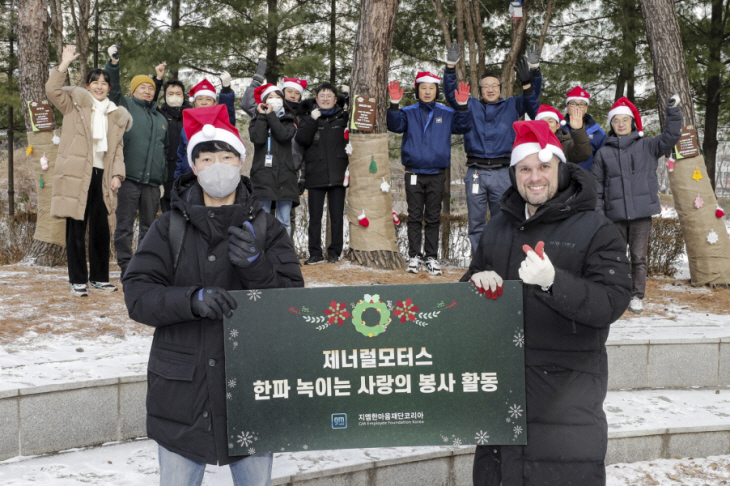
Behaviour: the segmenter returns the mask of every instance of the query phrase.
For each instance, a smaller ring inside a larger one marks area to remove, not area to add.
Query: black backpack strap
[[[168,236],[173,262],[173,274],[176,271],[178,264],[184,239],[187,225],[187,217],[180,211],[173,208],[170,212],[170,219]]]

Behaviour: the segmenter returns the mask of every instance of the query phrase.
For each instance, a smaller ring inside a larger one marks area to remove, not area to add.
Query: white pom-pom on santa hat
[[[216,131],[216,127],[211,124],[207,124],[202,127],[202,132],[204,136],[208,139],[212,139],[215,137]]]
[[[563,126],[567,125],[566,124],[566,122],[564,119],[560,121],[560,125]]]
[[[538,156],[541,162],[548,162],[552,159],[553,155],[553,152],[548,148],[543,148],[538,152]]]
[[[644,134],[643,130],[639,130],[641,131],[638,131],[638,135],[641,137],[645,136],[644,135]]]

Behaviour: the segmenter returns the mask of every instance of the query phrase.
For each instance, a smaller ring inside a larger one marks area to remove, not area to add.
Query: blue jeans
[[[483,169],[475,167],[469,167],[464,179],[468,212],[469,230],[469,238],[472,249],[472,254],[475,254],[483,230],[487,220],[487,207],[491,218],[500,212],[499,201],[506,190],[511,184],[509,177],[509,167],[494,169]],[[474,185],[478,185],[478,192],[474,193]]]
[[[201,486],[205,470],[206,464],[193,461],[170,451],[160,445],[159,449],[160,479],[160,486]],[[261,454],[247,457],[230,465],[234,486],[270,486],[273,459],[273,454]]]
[[[291,235],[291,228],[290,215],[293,203],[290,201],[276,201],[276,218],[284,225],[286,229],[288,234]],[[260,201],[262,204],[266,212],[269,213],[271,210],[272,201]]]

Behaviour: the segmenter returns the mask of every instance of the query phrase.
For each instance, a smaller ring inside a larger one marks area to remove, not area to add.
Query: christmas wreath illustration
[[[391,314],[402,324],[412,322],[421,327],[427,326],[429,322],[439,318],[443,311],[454,308],[459,305],[457,301],[453,300],[449,303],[441,301],[431,308],[425,310],[414,303],[413,299],[409,298],[396,301],[394,305],[392,300],[383,301],[378,294],[366,294],[356,303],[350,303],[349,307],[353,309],[348,311],[348,304],[344,302],[331,301],[328,307],[319,316],[306,307],[297,308],[293,306],[289,307],[288,312],[295,315],[300,315],[305,322],[315,324],[317,330],[323,330],[334,324],[343,326],[347,320],[351,320],[356,330],[367,337],[375,337],[386,331],[388,327],[392,322]],[[374,309],[379,315],[378,323],[370,326],[363,318],[363,314],[369,309]]]

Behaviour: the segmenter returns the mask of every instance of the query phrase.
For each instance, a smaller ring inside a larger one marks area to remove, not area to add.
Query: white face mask
[[[184,97],[182,96],[167,96],[165,100],[167,104],[168,105],[172,107],[181,107],[184,101]]]
[[[267,104],[271,107],[274,113],[278,113],[278,112],[283,106],[283,100],[278,98],[273,98],[275,99],[271,99],[267,100]]]
[[[240,181],[239,166],[228,165],[221,162],[216,162],[210,166],[197,172],[198,181],[202,188],[209,196],[220,199],[228,196],[235,191]]]

